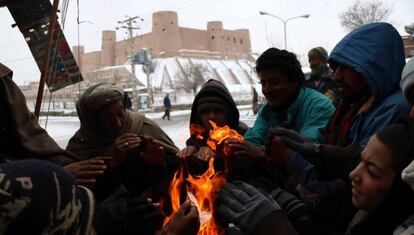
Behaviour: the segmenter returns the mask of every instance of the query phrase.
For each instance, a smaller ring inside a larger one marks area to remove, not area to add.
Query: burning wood
[[[180,205],[181,190],[184,183],[187,194],[187,199],[193,202],[197,206],[200,216],[200,229],[197,235],[215,235],[224,234],[224,230],[215,223],[214,216],[214,204],[217,193],[227,180],[221,172],[215,172],[214,165],[214,157],[210,157],[208,169],[201,176],[194,176],[188,173],[188,177],[184,177],[184,165],[182,164],[181,169],[175,173],[174,177],[170,185],[169,190],[172,202],[172,214],[164,220],[164,225],[168,223],[174,213],[179,209]],[[215,122],[210,121],[213,128],[209,134],[208,145],[213,151],[217,151],[217,146],[222,144],[226,140],[230,138],[234,138],[238,140],[243,140],[243,137],[234,130],[230,129],[228,126],[218,127]],[[192,133],[201,137],[201,130],[205,131],[200,127],[193,126],[190,130]],[[230,155],[230,149],[226,146],[224,146],[223,151],[225,156]]]

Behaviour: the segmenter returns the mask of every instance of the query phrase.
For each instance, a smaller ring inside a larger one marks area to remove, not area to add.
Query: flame
[[[194,124],[190,124],[190,135],[192,136],[196,136],[196,140],[197,139],[201,140],[205,138],[201,135],[206,131],[199,125],[197,124],[192,123]]]
[[[207,141],[208,146],[214,151],[218,150],[217,149],[217,145],[219,145],[226,140],[230,138],[242,141],[244,140],[243,136],[241,135],[236,131],[232,129],[228,126],[226,125],[223,127],[218,127],[217,124],[212,121],[209,121],[211,125],[213,128],[210,132],[210,136],[208,140]],[[231,150],[228,146],[224,146],[224,147],[223,151],[226,156],[230,155]]]
[[[214,218],[214,203],[218,192],[226,182],[226,179],[221,172],[215,172],[214,167],[214,159],[212,156],[209,160],[209,167],[202,175],[198,176],[188,175],[188,177],[184,178],[184,166],[174,174],[174,178],[170,184],[169,191],[171,197],[173,210],[171,215],[165,218],[164,225],[168,223],[171,218],[180,207],[180,194],[184,182],[187,192],[187,198],[197,206],[200,216],[200,227],[198,235],[219,235],[224,234],[224,230],[216,225]],[[243,140],[243,137],[234,130],[230,129],[228,126],[218,127],[215,122],[210,121],[213,128],[209,133],[210,137],[207,141],[208,146],[214,151],[218,150],[215,146],[220,144],[228,138],[234,138],[238,140]],[[201,136],[203,129],[197,125],[190,125],[190,133]],[[230,149],[224,147],[223,151],[227,156],[230,152]]]

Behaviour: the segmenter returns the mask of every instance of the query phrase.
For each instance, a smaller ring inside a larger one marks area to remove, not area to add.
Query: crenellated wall
[[[172,11],[162,11],[153,13],[152,20],[152,32],[134,37],[133,50],[134,54],[138,52],[143,48],[151,48],[153,58],[163,58],[181,56],[195,55],[198,57],[207,57],[225,59],[245,59],[250,57],[251,52],[250,35],[247,29],[230,30],[224,29],[222,21],[214,21],[208,22],[206,30],[196,29],[179,26],[178,17],[177,13]],[[128,40],[116,41],[116,31],[106,30],[102,32],[102,47],[100,52],[92,52],[86,53],[81,45],[80,62],[81,71],[84,72],[96,69],[128,63],[129,57]],[[77,59],[77,47],[73,47],[73,53]]]

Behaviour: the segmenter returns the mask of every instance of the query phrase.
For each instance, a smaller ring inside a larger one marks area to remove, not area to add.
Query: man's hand
[[[268,135],[266,138],[265,146],[265,150],[268,157],[267,165],[271,167],[274,166],[286,166],[289,161],[293,155],[293,151],[286,147],[282,140],[279,136]]]
[[[192,145],[188,146],[187,146],[178,153],[177,154],[178,157],[182,159],[185,159],[190,157],[196,154],[197,150],[198,149],[194,146],[190,146]]]
[[[200,227],[199,214],[196,206],[192,205],[191,201],[187,201],[181,205],[181,206],[174,215],[169,222],[162,230],[161,235],[196,235]]]
[[[73,176],[78,184],[89,188],[93,188],[96,182],[96,178],[101,175],[103,175],[105,170],[107,170],[108,164],[105,162],[110,162],[112,158],[110,157],[97,157],[90,159],[71,163],[63,167],[67,171]]]
[[[147,137],[149,138],[144,142],[145,144],[145,148],[144,153],[142,159],[145,163],[149,165],[153,165],[164,166],[165,159],[165,155],[163,147],[151,137]]]
[[[232,149],[232,155],[236,157],[245,156],[260,160],[264,159],[266,156],[264,149],[253,144],[245,140],[241,141],[234,139],[229,138],[231,139],[225,140],[225,144]]]
[[[268,195],[264,194],[252,186],[242,181],[234,181],[234,182],[226,184],[220,192],[219,190],[218,201],[219,204],[218,213],[221,219],[228,223],[233,223],[244,232],[247,234],[251,234],[254,230],[257,224],[269,214],[282,208]]]
[[[115,139],[114,146],[116,153],[114,158],[113,159],[112,166],[115,167],[122,163],[125,158],[129,152],[138,149],[141,143],[141,138],[136,135],[137,134],[131,133],[126,133]]]
[[[125,134],[124,134],[115,139],[115,141],[114,146],[116,151],[120,153],[128,152],[132,150],[136,149],[140,146],[141,140],[142,139],[135,134],[133,133],[127,133]]]
[[[295,151],[304,155],[314,155],[319,153],[320,149],[320,145],[316,143],[312,140],[308,138],[303,136],[297,132],[296,131],[280,127],[276,127],[278,128],[271,128],[268,132],[268,137],[266,138],[274,138],[271,136],[279,136],[284,144],[291,149]]]

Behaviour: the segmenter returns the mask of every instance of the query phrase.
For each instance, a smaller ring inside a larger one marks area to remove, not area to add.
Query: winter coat
[[[353,31],[343,38],[336,46],[331,53],[329,59],[331,61],[348,66],[360,73],[371,91],[375,101],[368,107],[362,110],[353,118],[349,135],[350,141],[358,143],[365,146],[372,135],[379,130],[385,127],[399,118],[408,116],[410,107],[404,100],[399,84],[401,77],[401,73],[405,64],[403,43],[401,37],[394,27],[386,23],[371,23]]]
[[[171,106],[171,102],[169,97],[167,96],[165,96],[163,102],[165,108],[170,108]]]
[[[78,157],[69,152],[62,149],[56,143],[43,128],[39,126],[37,117],[27,108],[25,97],[21,91],[12,80],[12,71],[0,63],[0,163],[8,161],[19,160],[27,158],[34,158],[51,161],[62,166],[78,160]]]
[[[320,136],[320,132],[323,131],[335,110],[334,106],[330,102],[324,95],[315,90],[308,88],[301,88],[296,99],[287,109],[287,116],[286,120],[289,126],[300,133],[312,139],[317,140]],[[252,128],[247,131],[244,136],[246,140],[256,145],[263,145],[264,143],[265,137],[269,128],[280,126],[285,123],[279,123],[275,116],[274,112],[267,102],[259,111],[257,115],[257,118]]]

